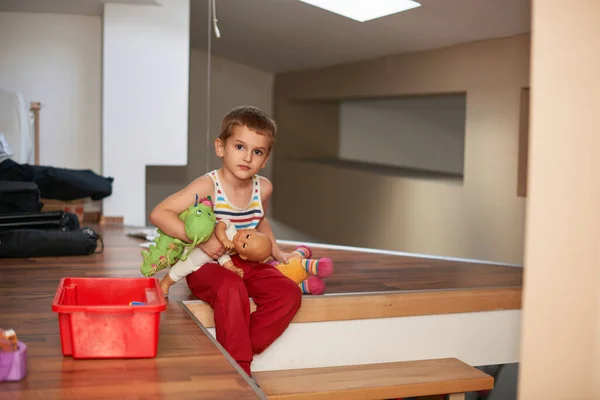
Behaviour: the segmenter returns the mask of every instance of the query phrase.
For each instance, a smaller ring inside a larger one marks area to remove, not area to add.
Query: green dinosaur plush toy
[[[190,244],[165,234],[158,229],[159,236],[154,239],[155,244],[150,245],[149,249],[142,252],[143,262],[140,270],[143,275],[147,277],[154,275],[156,272],[173,265],[179,260],[185,261],[190,253],[197,245],[206,241],[210,238],[213,233],[216,223],[216,218],[213,211],[213,203],[210,196],[199,201],[196,194],[196,200],[194,204],[180,214],[179,217],[184,223],[187,237],[191,240]],[[188,248],[187,252],[183,251]]]

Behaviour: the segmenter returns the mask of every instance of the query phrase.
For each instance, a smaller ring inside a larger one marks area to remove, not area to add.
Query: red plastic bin
[[[62,278],[52,304],[52,310],[58,314],[62,351],[64,356],[71,356],[76,359],[89,358],[153,358],[157,355],[160,321],[160,313],[167,308],[157,278]],[[142,302],[146,305],[130,305],[131,302]]]

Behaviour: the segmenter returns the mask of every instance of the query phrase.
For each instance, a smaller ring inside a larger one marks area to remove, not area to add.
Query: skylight
[[[419,7],[421,3],[411,0],[321,0],[300,0],[300,1],[355,20],[361,22],[370,20],[397,13]]]

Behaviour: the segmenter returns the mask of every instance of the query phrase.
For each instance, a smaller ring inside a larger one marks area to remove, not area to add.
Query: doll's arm
[[[244,272],[243,274],[243,270],[235,266],[232,261],[230,256],[227,254],[222,255],[224,256],[219,257],[218,262],[220,265],[229,270],[237,274],[238,275],[243,278]]]
[[[233,248],[233,244],[228,238],[226,234],[226,232],[227,226],[225,222],[221,221],[219,221],[216,226],[215,229],[215,235],[217,238],[225,248],[228,252],[229,251]]]

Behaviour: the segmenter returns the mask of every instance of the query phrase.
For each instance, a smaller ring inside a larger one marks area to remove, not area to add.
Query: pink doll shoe
[[[312,251],[308,246],[304,245],[300,245],[295,248],[294,251],[297,251],[303,254],[303,258],[311,258],[312,256]]]
[[[325,282],[319,278],[315,276],[311,276],[300,284],[303,292],[303,293],[307,294],[320,295],[324,293],[326,286]]]
[[[317,273],[316,275],[321,278],[326,278],[332,275],[334,263],[333,262],[329,257],[323,257],[318,260],[316,270],[317,268]]]

